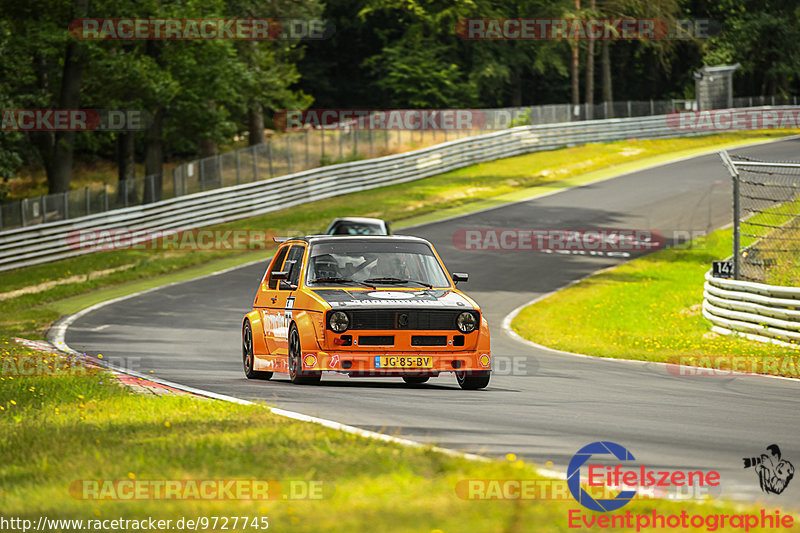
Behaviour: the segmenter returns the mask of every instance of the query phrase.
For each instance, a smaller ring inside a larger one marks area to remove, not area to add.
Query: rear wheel
[[[246,321],[244,326],[242,338],[243,360],[244,373],[248,379],[258,379],[269,380],[273,374],[272,372],[258,371],[254,370],[254,360],[252,332],[250,322]]]
[[[457,381],[460,387],[465,390],[475,390],[485,388],[489,384],[491,372],[489,371],[464,371],[460,372],[456,372]]]
[[[304,385],[317,384],[321,381],[321,372],[304,372],[302,369],[302,353],[298,331],[294,323],[290,329],[289,335],[288,356],[289,376],[292,383]]]
[[[429,376],[403,376],[403,380],[408,384],[421,384],[425,383],[429,380]]]

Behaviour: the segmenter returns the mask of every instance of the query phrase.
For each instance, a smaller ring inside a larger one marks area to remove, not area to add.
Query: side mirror
[[[469,276],[467,273],[458,273],[454,272],[451,277],[456,285],[459,282],[468,282]]]
[[[287,280],[289,276],[289,272],[287,271],[278,271],[276,272],[272,272],[270,275],[271,279],[276,280]]]

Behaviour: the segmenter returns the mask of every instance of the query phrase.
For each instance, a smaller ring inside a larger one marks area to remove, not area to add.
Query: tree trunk
[[[607,106],[608,118],[612,118],[614,115],[611,71],[610,60],[610,40],[603,40],[601,48],[602,91],[603,99]]]
[[[572,49],[571,66],[572,98],[572,108],[570,111],[571,116],[574,118],[575,109],[580,105],[579,78],[579,41],[572,41],[570,44]],[[580,0],[575,0],[575,5],[576,11],[580,10]]]
[[[76,132],[72,131],[60,131],[55,133],[53,150],[50,162],[46,167],[49,193],[69,192],[73,160],[73,155]],[[82,76],[81,49],[79,41],[70,38],[66,48],[58,107],[62,109],[77,109],[79,106],[80,90],[82,82]],[[74,18],[86,17],[88,9],[88,0],[74,0],[73,7]]]
[[[135,176],[135,137],[134,132],[128,131],[123,131],[118,134],[117,141],[118,185],[118,203],[122,206],[134,205],[138,203],[135,190],[133,183]]]
[[[512,100],[511,105],[514,107],[518,107],[522,106],[522,87],[521,76],[518,70],[514,70],[512,74]]]
[[[252,101],[248,109],[249,127],[249,145],[251,146],[266,143],[263,114],[263,108],[261,103],[257,101]]]
[[[570,43],[572,49],[571,66],[571,73],[572,95],[571,103],[573,108],[569,114],[574,114],[574,108],[580,104],[579,81],[579,43],[575,41]]]
[[[594,57],[595,49],[594,40],[589,39],[587,43],[586,70],[585,99],[587,105],[586,118],[591,120],[593,117],[594,105]],[[591,4],[592,16],[595,16],[596,0],[591,0]]]
[[[164,112],[163,108],[159,108],[153,116],[153,119],[146,132],[145,163],[145,176],[155,176],[151,179],[145,180],[144,204],[153,200],[157,201],[162,199],[163,187],[163,118]]]
[[[217,155],[218,147],[216,141],[206,138],[201,138],[198,143],[200,161],[198,170],[199,174],[198,178],[201,182],[201,189],[203,190],[220,186],[218,172],[218,163],[217,158],[210,157]],[[207,160],[204,158],[211,158]]]

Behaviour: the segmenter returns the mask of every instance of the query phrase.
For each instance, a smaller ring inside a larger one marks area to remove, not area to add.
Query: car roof
[[[405,235],[360,235],[356,236],[344,235],[309,235],[301,237],[294,237],[286,240],[285,242],[292,242],[301,241],[309,244],[332,243],[355,242],[361,241],[364,242],[374,242],[378,241],[420,243],[431,245],[429,241],[418,237]]]
[[[331,224],[332,225],[338,222],[352,222],[370,224],[377,224],[381,225],[385,223],[385,221],[381,219],[376,218],[360,217],[340,217],[342,218],[337,218],[332,221]]]

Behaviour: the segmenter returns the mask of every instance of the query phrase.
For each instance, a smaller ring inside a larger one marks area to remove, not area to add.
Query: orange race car
[[[244,372],[249,379],[270,379],[274,372],[287,373],[294,384],[318,384],[323,372],[338,372],[354,377],[402,377],[407,383],[421,384],[443,372],[454,372],[461,389],[479,389],[488,386],[491,370],[490,338],[488,324],[476,303],[457,289],[454,282],[467,281],[467,274],[449,274],[428,240],[407,236],[312,236],[291,239],[281,244],[265,273],[254,299],[253,310],[244,317],[242,328]]]

